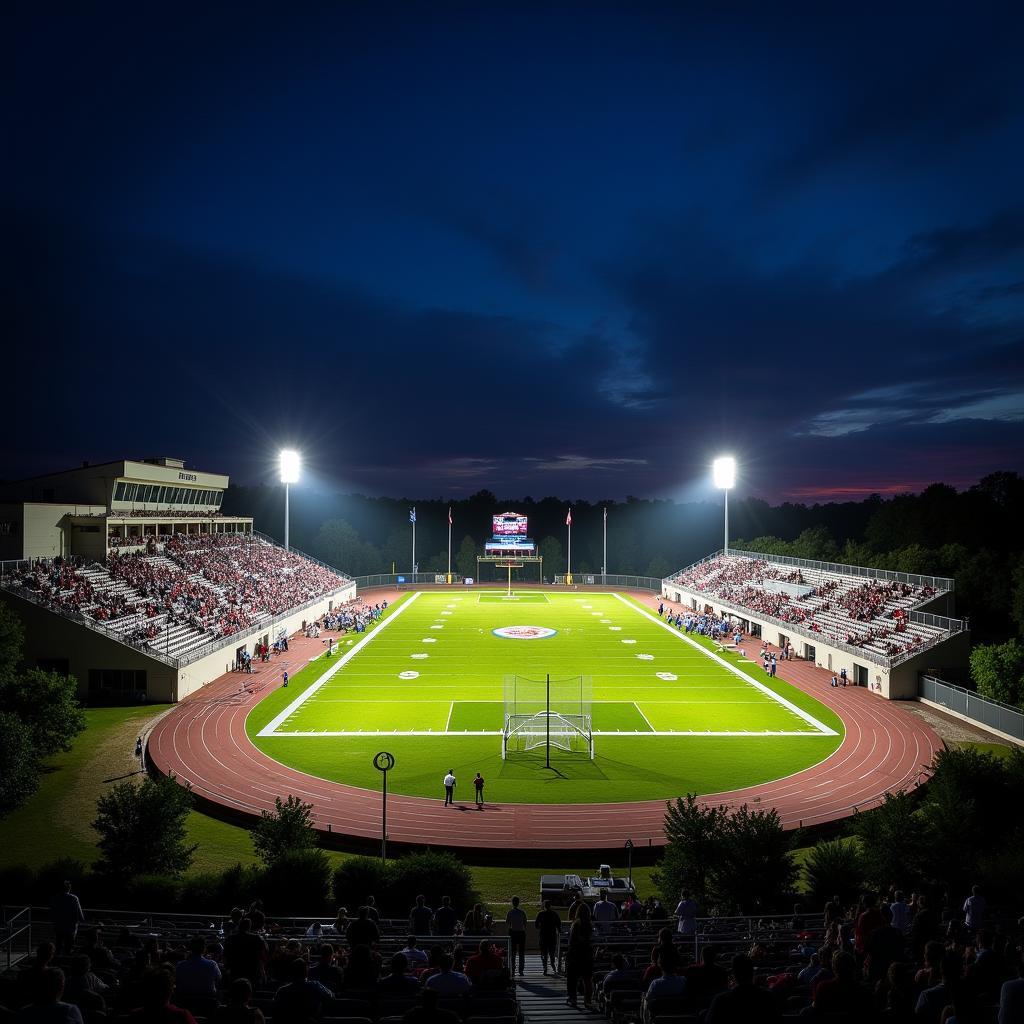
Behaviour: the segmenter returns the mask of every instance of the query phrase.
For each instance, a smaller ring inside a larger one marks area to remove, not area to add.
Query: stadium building
[[[223,515],[220,510],[229,477],[191,468],[178,458],[113,461],[0,485],[0,587],[25,624],[28,662],[77,677],[83,696],[142,697],[151,701],[177,701],[256,653],[255,649],[303,628],[306,622],[355,597],[355,584],[337,571],[293,550],[288,552],[254,529],[252,517]]]
[[[662,581],[662,597],[696,613],[711,612],[732,619],[746,633],[792,651],[793,655],[890,699],[918,699],[920,674],[937,668],[960,668],[968,664],[970,642],[966,622],[948,615],[953,608],[955,581],[951,579],[730,549],[729,554],[717,552]]]

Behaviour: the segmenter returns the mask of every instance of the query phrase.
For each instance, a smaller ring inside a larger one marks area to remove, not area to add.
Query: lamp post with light
[[[290,516],[289,499],[290,501],[289,488],[290,484],[298,482],[301,466],[301,455],[293,449],[285,449],[280,452],[279,460],[280,468],[280,480],[285,486],[285,523],[284,546],[286,551],[290,550],[289,540]]]
[[[722,456],[714,460],[712,466],[714,487],[724,490],[724,540],[723,555],[728,555],[729,521],[728,516],[728,492],[735,485],[736,473],[736,459],[731,456]]]

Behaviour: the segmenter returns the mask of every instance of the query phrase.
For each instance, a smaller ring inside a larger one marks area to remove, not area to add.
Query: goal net
[[[579,676],[557,679],[531,679],[516,675],[505,676],[504,725],[502,739],[502,757],[539,751],[549,754],[554,751],[593,759],[594,751],[591,711],[591,677]]]

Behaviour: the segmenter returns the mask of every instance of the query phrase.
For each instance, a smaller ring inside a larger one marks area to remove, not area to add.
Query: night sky
[[[19,4],[7,18],[2,201],[5,239],[3,478],[115,458],[169,454],[248,483],[273,478],[271,455],[286,444],[304,450],[312,482],[373,494],[463,497],[485,486],[501,495],[704,497],[710,458],[730,450],[741,462],[740,490],[771,499],[825,500],[918,489],[938,479],[961,487],[996,469],[1024,470],[1024,5],[973,3],[459,4],[435,3],[158,4]]]

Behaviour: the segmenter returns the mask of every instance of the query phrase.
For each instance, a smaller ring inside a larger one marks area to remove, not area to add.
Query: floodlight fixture
[[[301,467],[301,456],[299,452],[293,449],[282,449],[279,456],[280,470],[280,481],[285,484],[297,483],[299,479]]]
[[[732,456],[721,456],[714,460],[712,466],[713,481],[716,488],[724,489],[724,537],[723,554],[727,556],[729,552],[728,547],[729,525],[728,516],[728,497],[729,491],[736,483],[736,459]]]
[[[284,546],[286,551],[290,551],[290,484],[298,482],[301,468],[301,456],[299,452],[293,449],[282,449],[279,454],[280,480],[285,486],[285,517]]]
[[[731,456],[722,456],[715,459],[712,464],[713,480],[716,488],[729,489],[735,485],[736,477],[736,459]]]

